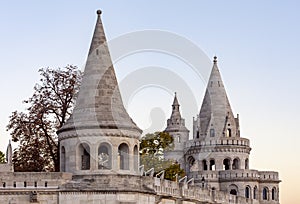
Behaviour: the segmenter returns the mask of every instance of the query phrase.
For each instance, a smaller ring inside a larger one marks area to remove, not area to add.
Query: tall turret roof
[[[61,132],[74,129],[113,129],[133,131],[140,135],[141,131],[132,120],[125,109],[122,100],[114,68],[112,62],[107,43],[101,19],[101,10],[97,11],[98,17],[87,60],[81,86],[73,113],[72,115],[63,127],[58,131]]]
[[[180,105],[177,98],[177,94],[175,92],[175,94],[172,106],[172,111],[170,119],[167,120],[167,128],[164,130],[167,131],[167,132],[176,130],[176,131],[180,130],[181,131],[188,131],[186,127],[185,126],[185,121],[181,116],[180,109]]]
[[[180,106],[178,101],[176,91],[175,93],[174,100],[172,106],[172,112],[171,117],[177,117],[181,118],[180,110],[179,109]]]
[[[221,136],[225,134],[224,133],[228,121],[231,121],[231,125],[235,128],[235,124],[234,117],[232,111],[220,73],[218,68],[217,61],[217,57],[214,57],[213,65],[210,77],[208,83],[206,91],[200,111],[199,118],[200,116],[200,126],[202,134],[206,134],[210,128],[214,128],[216,134]]]

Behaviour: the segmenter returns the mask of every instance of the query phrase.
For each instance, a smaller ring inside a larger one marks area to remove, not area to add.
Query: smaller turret
[[[172,106],[172,113],[170,119],[167,120],[167,128],[166,126],[165,132],[169,133],[172,136],[174,140],[173,142],[174,146],[173,150],[168,152],[165,154],[165,158],[170,159],[175,159],[179,164],[183,165],[184,148],[189,138],[189,130],[186,128],[185,123],[185,119],[182,118],[180,112],[180,108],[179,110],[180,105],[177,98],[177,94],[175,92],[174,100]]]
[[[11,166],[12,162],[12,151],[11,140],[9,140],[9,145],[8,143],[6,154],[6,158],[7,164],[10,164]]]

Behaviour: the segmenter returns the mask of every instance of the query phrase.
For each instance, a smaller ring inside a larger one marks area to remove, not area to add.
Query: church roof
[[[109,51],[101,19],[101,10],[97,11],[98,17],[95,28],[85,68],[81,86],[73,113],[67,122],[58,132],[75,129],[111,129],[128,130],[136,132],[139,134],[142,132],[132,120],[125,109],[122,100],[115,72]]]

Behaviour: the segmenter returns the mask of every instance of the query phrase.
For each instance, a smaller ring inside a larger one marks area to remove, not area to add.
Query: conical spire
[[[129,116],[123,105],[114,69],[110,55],[103,27],[101,19],[101,10],[97,11],[98,17],[85,68],[81,86],[73,113],[69,120],[67,122],[58,132],[62,132],[70,130],[95,129],[99,129],[106,130],[111,129],[123,131],[123,130],[127,131],[127,135],[132,133],[136,137],[140,135],[141,131],[132,120]]]
[[[176,91],[175,93],[174,100],[172,106],[172,111],[171,118],[174,117],[182,118],[181,117],[181,116],[179,108],[180,106],[178,101]]]
[[[12,151],[11,140],[9,140],[9,143],[7,147],[6,156],[6,160],[8,164],[12,164]]]
[[[213,63],[213,67],[211,73],[208,83],[206,91],[200,111],[199,118],[200,116],[200,135],[207,135],[210,129],[214,129],[214,135],[219,136],[225,136],[227,128],[230,128],[230,135],[236,135],[236,126],[234,117],[231,108],[221,76],[218,68],[217,61],[217,57],[214,57]]]

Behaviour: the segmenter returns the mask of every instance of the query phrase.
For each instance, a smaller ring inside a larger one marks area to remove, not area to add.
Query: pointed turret
[[[117,129],[124,132],[128,130],[137,132],[130,136],[135,136],[140,135],[141,131],[132,120],[129,116],[123,105],[114,68],[112,62],[109,51],[102,23],[101,18],[101,10],[97,11],[98,17],[88,56],[81,87],[79,93],[74,110],[72,115],[65,125],[58,131],[61,132],[72,129],[76,129],[78,130],[86,128],[93,129]]]
[[[12,151],[11,140],[9,140],[9,143],[7,147],[6,154],[6,158],[7,164],[12,164]]]
[[[175,93],[174,100],[172,106],[172,111],[171,118],[172,118],[176,117],[181,118],[181,115],[179,109],[180,106],[178,101],[176,91]]]
[[[217,57],[214,57],[213,66],[203,101],[198,118],[195,122],[197,125],[196,132],[194,132],[194,138],[199,138],[204,137],[208,135],[214,137],[229,136],[227,137],[239,136],[238,129],[228,98],[224,86],[218,67],[217,62]]]
[[[90,174],[101,173],[110,174],[114,173],[119,174],[138,174],[139,158],[138,152],[139,139],[142,132],[132,120],[125,109],[122,100],[114,68],[112,62],[107,43],[101,19],[101,11],[97,11],[98,16],[84,72],[84,74],[75,107],[71,116],[68,120],[58,132],[58,137],[60,145],[60,167],[61,171],[70,172],[77,174]]]
[[[187,140],[188,142],[189,136],[189,131],[186,127],[185,125],[185,121],[181,116],[179,106],[180,108],[180,105],[177,98],[177,94],[175,92],[175,94],[172,106],[172,113],[170,119],[167,120],[167,126],[165,130],[165,132],[169,133],[173,138],[173,143],[174,145],[172,150],[166,151],[164,155],[166,159],[170,159],[175,160],[181,165],[181,168],[184,168],[184,150]]]
[[[174,150],[183,150],[185,142],[188,140],[188,134],[189,132],[185,125],[185,119],[182,118],[179,109],[180,105],[177,98],[177,94],[175,92],[174,100],[172,106],[172,113],[170,119],[167,120],[167,127],[164,132],[168,132],[171,136],[172,134],[174,141]]]

